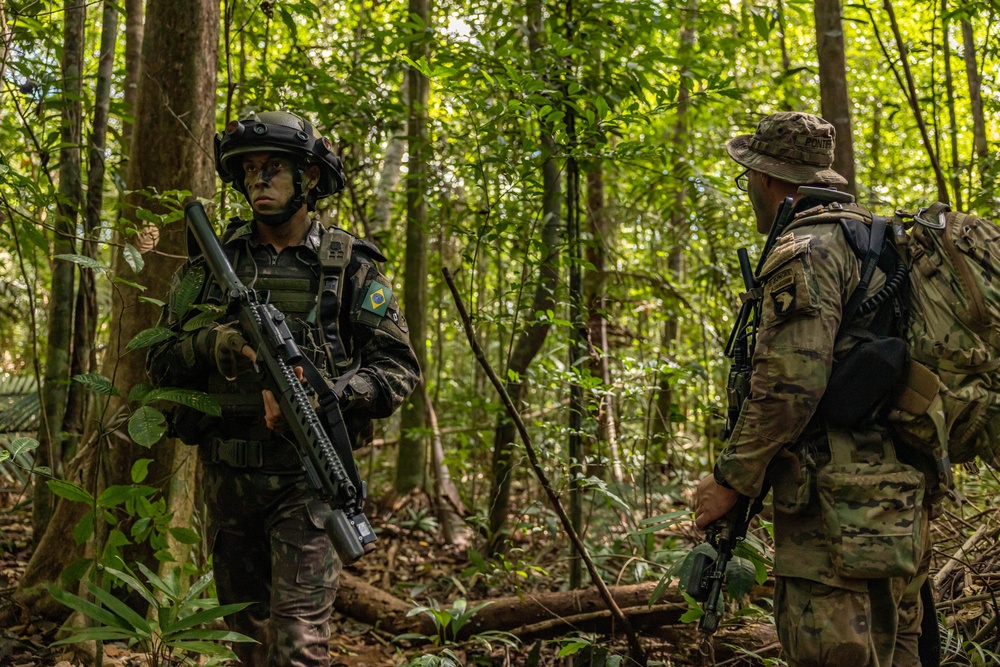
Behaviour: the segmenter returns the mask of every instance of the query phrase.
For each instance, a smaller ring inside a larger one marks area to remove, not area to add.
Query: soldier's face
[[[256,212],[265,214],[282,212],[294,195],[294,185],[295,171],[293,162],[286,157],[272,153],[261,152],[248,154],[243,160],[244,182],[250,203]]]
[[[765,175],[752,169],[748,175],[747,193],[755,214],[757,231],[765,235],[769,232],[777,210],[764,181]]]

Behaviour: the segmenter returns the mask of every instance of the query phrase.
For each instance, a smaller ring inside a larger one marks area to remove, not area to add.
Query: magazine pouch
[[[817,472],[817,490],[834,569],[839,576],[852,579],[885,578],[915,574],[923,541],[924,523],[922,519],[925,483],[923,474],[916,469],[897,461],[890,442],[882,434],[829,430],[831,462]],[[857,441],[866,436],[874,436],[881,441],[881,453],[867,452]]]

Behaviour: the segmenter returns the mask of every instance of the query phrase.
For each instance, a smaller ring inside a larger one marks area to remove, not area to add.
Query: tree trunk
[[[410,330],[410,337],[422,374],[427,370],[426,336],[427,332],[427,205],[426,201],[428,160],[430,151],[427,134],[427,105],[429,98],[429,80],[415,68],[407,67],[407,81],[409,108],[408,129],[407,217],[404,286],[404,307]],[[427,411],[419,392],[415,392],[403,405],[401,417],[401,434],[394,491],[402,495],[425,485],[426,438],[422,435],[427,425]],[[409,0],[409,15],[418,17],[422,25],[429,25],[429,0]],[[415,35],[410,47],[409,56],[416,63],[427,54],[427,39]]]
[[[105,175],[105,151],[118,21],[118,9],[114,2],[105,0],[103,12],[100,54],[94,104],[93,123],[88,154],[88,185],[81,254],[94,259],[97,255],[97,243],[94,233],[101,225]],[[80,267],[80,284],[76,298],[73,336],[71,377],[92,372],[96,367],[95,341],[97,321],[97,297],[94,271],[86,267]],[[73,383],[70,388],[65,425],[65,429],[73,441],[67,455],[72,456],[84,427],[83,420],[90,394],[82,383]]]
[[[3,0],[0,0],[0,82],[5,80],[6,69],[9,52],[10,43],[13,36],[13,32],[7,22]],[[2,100],[3,89],[0,86],[0,100]]]
[[[142,46],[144,29],[143,18],[143,0],[125,0],[125,75],[123,93],[125,116],[122,123],[123,127],[121,142],[123,153],[129,154],[132,143],[133,119],[137,102],[142,60]]]
[[[987,138],[981,87],[981,80],[976,53],[976,44],[972,24],[968,19],[962,19],[961,23],[963,39],[964,58],[969,88],[970,105],[973,124],[973,131],[974,149],[981,180],[980,186],[982,191],[986,193],[991,211],[996,211],[996,197],[993,192],[994,174],[992,167]]]
[[[949,131],[951,154],[951,169],[950,178],[956,206],[959,210],[963,209],[963,204],[960,175],[960,166],[958,148],[958,129],[956,116],[954,83],[952,74],[950,37],[947,0],[941,0],[942,20],[942,38],[948,113],[949,113]]]
[[[62,68],[62,87],[63,91],[57,216],[53,244],[53,255],[74,254],[77,220],[82,204],[81,159],[83,50],[86,18],[85,6],[76,0],[65,0],[64,7]],[[64,259],[53,259],[48,319],[48,340],[46,348],[44,380],[42,390],[42,409],[43,425],[39,433],[40,446],[36,451],[36,465],[50,467],[58,476],[63,467],[64,420],[69,386],[75,264]],[[34,541],[37,546],[52,516],[53,497],[46,484],[34,485],[32,520],[35,527]]]
[[[593,161],[587,171],[587,215],[591,239],[586,248],[586,260],[592,268],[587,270],[584,281],[584,290],[587,312],[589,336],[591,343],[590,367],[592,375],[601,379],[604,390],[595,408],[598,427],[598,437],[591,453],[607,459],[614,481],[620,483],[622,479],[622,469],[618,450],[617,435],[609,359],[610,355],[607,330],[606,289],[608,274],[606,266],[607,249],[612,243],[613,221],[606,208],[604,171],[602,161]],[[602,476],[603,465],[591,471],[588,464],[588,473]],[[607,451],[602,451],[601,443],[607,443]]]
[[[560,267],[559,256],[562,239],[560,172],[559,166],[554,156],[555,146],[550,127],[543,122],[540,141],[543,148],[542,174],[543,178],[541,247],[546,249],[538,270],[535,290],[531,305],[525,312],[531,319],[517,338],[508,360],[505,387],[514,405],[521,409],[525,376],[530,365],[544,343],[550,327],[549,319],[535,320],[536,313],[553,310],[555,306],[555,293],[560,280]],[[496,553],[502,547],[510,500],[510,491],[513,472],[515,424],[502,412],[497,419],[494,442],[489,519],[491,550]],[[526,8],[529,49],[539,72],[546,72],[547,68],[541,59],[543,46],[542,32],[544,28],[541,0],[528,0]],[[530,248],[530,240],[524,247]]]
[[[160,191],[186,189],[201,197],[211,197],[215,186],[212,141],[215,129],[215,96],[219,19],[219,4],[211,0],[177,0],[152,3],[147,17],[141,79],[135,117],[135,136],[153,139],[134,142],[126,179],[131,194],[124,218],[134,220],[134,210],[140,206],[162,215],[168,207],[138,191],[148,188]],[[182,468],[185,451],[166,440],[147,450],[134,444],[121,432],[100,439],[95,448],[87,447],[77,456],[91,455],[90,463],[79,467],[80,478],[74,480],[97,493],[95,474],[100,467],[108,471],[101,485],[131,484],[130,469],[136,458],[153,458],[146,484],[160,488],[172,507],[168,494],[173,475]],[[146,381],[143,350],[126,351],[125,345],[140,331],[153,325],[160,315],[156,306],[139,300],[142,291],[120,283],[116,291],[111,320],[113,329],[102,373],[113,380],[124,396],[133,385]],[[162,297],[168,290],[171,276],[186,254],[185,228],[179,221],[164,228],[146,227],[138,239],[127,240],[144,252],[145,267],[141,274],[134,274],[120,254],[115,258],[114,274],[146,286],[148,294]],[[54,581],[63,567],[80,556],[83,550],[67,539],[79,517],[79,504],[62,500],[28,568],[34,583]],[[139,560],[156,569],[149,545],[140,545],[125,555],[128,562]],[[111,431],[122,405],[109,404],[100,416],[105,429]],[[174,525],[190,525],[190,517],[175,513]],[[170,151],[162,150],[162,138],[170,137]],[[30,582],[26,574],[22,587]],[[35,560],[41,565],[32,570]]]
[[[366,232],[378,246],[384,246],[390,234],[391,228],[391,218],[393,206],[393,196],[399,181],[403,157],[407,142],[405,136],[399,136],[395,129],[390,129],[390,134],[386,144],[385,153],[378,183],[375,189],[375,205]],[[409,106],[408,102],[409,72],[407,72],[407,79],[403,87],[402,96],[404,106]]]
[[[835,154],[832,168],[848,180],[844,190],[856,196],[857,190],[849,92],[846,76],[845,44],[840,0],[815,0],[814,10],[819,68],[822,116],[835,126],[836,132]]]

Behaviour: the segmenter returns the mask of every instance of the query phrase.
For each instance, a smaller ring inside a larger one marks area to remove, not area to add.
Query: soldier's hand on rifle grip
[[[268,428],[274,431],[279,432],[283,431],[287,425],[286,421],[281,411],[280,405],[273,392],[268,389],[263,389],[262,393],[265,412],[265,423]],[[295,366],[294,371],[300,382],[303,378],[303,368],[300,366]],[[253,354],[253,350],[247,346],[246,348]],[[255,360],[256,355],[254,354],[252,361]]]
[[[703,530],[715,521],[725,516],[735,505],[739,498],[739,493],[732,489],[727,488],[719,484],[713,475],[709,475],[701,480],[695,492],[694,505],[696,524],[699,529]]]

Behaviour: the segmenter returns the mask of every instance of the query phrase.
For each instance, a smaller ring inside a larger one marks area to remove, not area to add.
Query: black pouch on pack
[[[909,355],[905,340],[893,337],[874,337],[869,340],[863,340],[854,346],[841,361],[834,364],[828,384],[819,406],[818,413],[833,428],[851,428],[870,417],[890,393],[899,388],[909,365]]]

